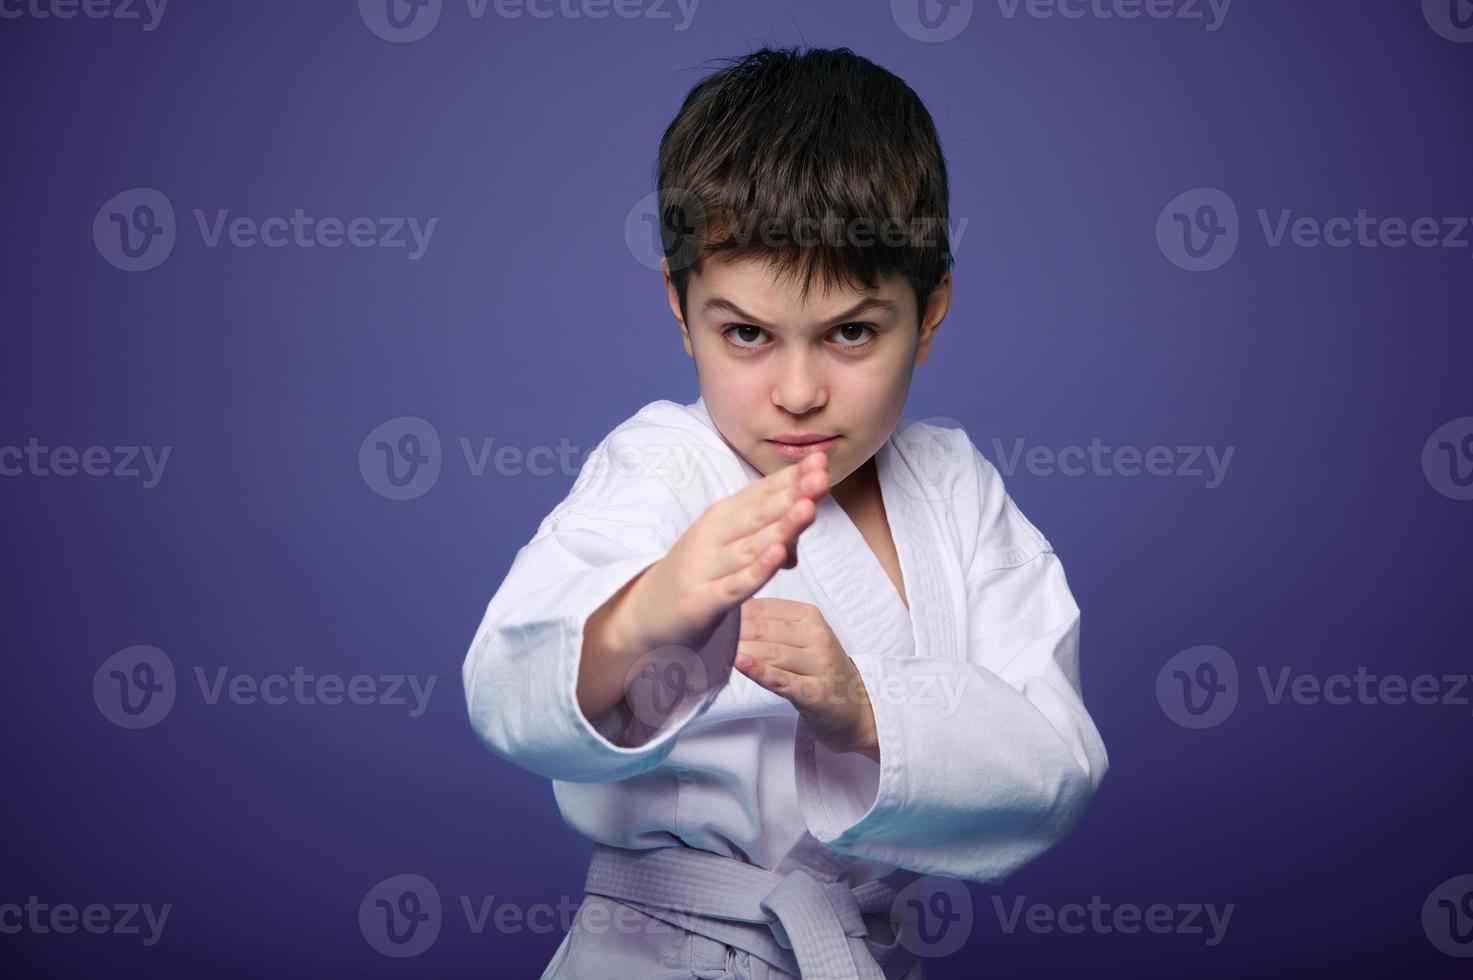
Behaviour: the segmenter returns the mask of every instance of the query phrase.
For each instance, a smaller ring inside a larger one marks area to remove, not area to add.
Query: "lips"
[[[801,434],[768,441],[774,453],[791,463],[796,463],[813,454],[831,454],[837,449],[839,436],[826,437]],[[805,442],[789,441],[797,439],[810,440]]]
[[[774,438],[769,441],[781,444],[797,446],[827,441],[838,437],[833,435],[813,434],[799,434]]]

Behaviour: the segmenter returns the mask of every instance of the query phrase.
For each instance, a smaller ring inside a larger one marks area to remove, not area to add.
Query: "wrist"
[[[860,744],[856,751],[880,764],[881,759],[878,735],[872,713],[867,713],[868,723],[861,739]]]
[[[608,607],[606,616],[601,625],[601,635],[612,658],[626,668],[650,648],[641,636],[643,593],[642,584],[646,579],[653,565],[642,570],[622,588],[617,601]]]
[[[880,763],[880,751],[876,718],[862,683],[858,685],[860,691],[858,733],[855,748],[851,750],[866,756],[876,762]]]

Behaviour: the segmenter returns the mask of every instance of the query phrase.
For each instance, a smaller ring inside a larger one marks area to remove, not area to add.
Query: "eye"
[[[832,330],[832,335],[840,339],[837,346],[846,351],[858,351],[867,349],[878,335],[878,331],[872,324],[858,322],[842,324]],[[733,349],[749,351],[760,349],[765,344],[757,343],[767,331],[749,324],[734,324],[725,329],[721,335],[724,342]],[[862,331],[858,337],[850,335],[855,331]]]
[[[845,332],[852,329],[867,331],[867,335],[853,343],[841,343],[840,346],[850,349],[861,349],[867,346],[877,334],[876,329],[869,323],[848,323],[835,328],[835,335],[842,338]]]
[[[739,349],[755,349],[758,345],[754,343],[741,343],[733,342],[731,338],[734,332],[754,332],[759,335],[766,333],[762,329],[748,324],[739,324],[728,328],[722,333],[722,337],[729,346]],[[754,340],[759,338],[750,338]]]

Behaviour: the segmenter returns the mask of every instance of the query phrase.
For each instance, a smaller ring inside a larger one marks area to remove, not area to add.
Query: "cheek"
[[[851,403],[861,403],[876,408],[903,400],[906,387],[905,365],[898,358],[878,356],[866,359],[835,375],[835,383]]]
[[[745,416],[755,402],[766,397],[768,390],[759,371],[733,369],[730,365],[719,365],[702,377],[703,393],[709,405],[719,405],[722,409],[733,413],[740,417]]]
[[[701,374],[701,390],[707,409],[718,429],[728,440],[742,446],[752,437],[749,428],[754,419],[762,418],[767,390],[752,372],[736,372],[718,369]]]

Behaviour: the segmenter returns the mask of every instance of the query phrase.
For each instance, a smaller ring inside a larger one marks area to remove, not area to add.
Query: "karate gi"
[[[575,690],[584,623],[591,613],[667,550],[709,506],[763,476],[725,443],[700,399],[689,405],[656,400],[619,425],[590,453],[571,490],[517,555],[483,617],[462,667],[470,721],[493,752],[549,779],[566,824],[596,842],[586,900],[544,977],[881,977],[924,977],[924,961],[893,942],[884,903],[922,874],[998,882],[1071,832],[1109,768],[1104,744],[1082,701],[1078,659],[1079,611],[1052,546],[1009,499],[999,475],[962,430],[903,420],[876,454],[877,476],[909,600],[909,610],[859,530],[829,494],[818,499],[815,520],[798,537],[798,567],[779,570],[757,594],[815,605],[862,676],[875,717],[881,760],[827,750],[808,734],[791,703],[732,668],[741,617],[735,608],[702,647],[640,680],[623,703],[591,725],[577,706]],[[653,926],[636,934],[584,926],[593,905],[631,906]]]

